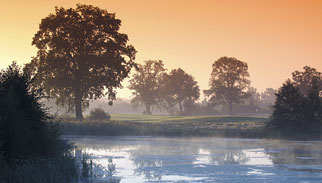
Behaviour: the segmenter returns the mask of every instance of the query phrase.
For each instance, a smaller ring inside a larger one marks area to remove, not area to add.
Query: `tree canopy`
[[[38,53],[31,63],[26,66],[30,71],[36,75],[36,84],[44,88],[44,90],[48,95],[56,98],[63,103],[71,103],[75,106],[76,116],[77,119],[82,119],[82,103],[86,103],[87,100],[99,98],[107,95],[110,100],[114,100],[116,96],[115,88],[122,87],[121,81],[128,76],[131,69],[135,64],[134,62],[136,51],[133,46],[128,44],[128,35],[119,32],[121,24],[121,20],[115,18],[115,14],[109,13],[105,10],[89,5],[85,5],[77,4],[77,7],[68,9],[55,7],[55,13],[51,14],[42,20],[39,26],[39,30],[35,35],[32,42],[38,49]]]
[[[177,103],[173,90],[173,84],[171,76],[167,73],[163,73],[160,85],[160,92],[161,104],[164,109],[169,112],[170,115],[173,115],[175,111],[175,107]]]
[[[302,112],[304,111],[303,104],[303,96],[299,90],[300,89],[293,84],[290,80],[287,80],[283,85],[278,91],[276,94],[276,101],[273,107],[274,110],[272,116],[272,124],[283,131],[287,131],[289,132],[292,130],[303,127],[304,119],[303,113]]]
[[[192,102],[198,100],[200,96],[200,90],[198,85],[193,76],[190,75],[180,68],[176,69],[174,69],[168,74],[164,75],[164,79],[165,81],[163,86],[163,90],[161,91],[165,92],[161,94],[161,98],[163,96],[168,103],[169,106],[170,104],[169,102],[174,100],[179,106],[180,114],[184,113],[183,112],[183,102],[188,102],[188,101]]]
[[[232,57],[222,57],[213,63],[212,68],[213,68],[210,79],[209,83],[210,89],[204,91],[206,96],[210,97],[210,101],[216,104],[219,104],[227,106],[229,111],[229,114],[233,114],[233,104],[237,104],[242,102],[247,96],[247,92],[245,91],[250,84],[248,69],[248,66],[246,62],[243,62]]]
[[[133,90],[132,95],[134,96],[131,102],[134,106],[138,106],[141,105],[145,106],[146,110],[146,113],[150,115],[151,113],[151,108],[154,107],[160,106],[161,101],[160,100],[160,87],[162,79],[162,77],[166,70],[162,61],[160,60],[147,60],[149,61],[144,61],[144,65],[140,64],[138,64],[138,69],[137,73],[134,74],[132,78],[129,82],[129,89]]]
[[[273,113],[271,119],[272,125],[276,127],[281,131],[288,135],[293,135],[300,133],[308,135],[309,134],[314,135],[319,134],[322,127],[322,101],[320,93],[321,87],[320,73],[313,68],[307,66],[303,68],[306,70],[303,72],[296,71],[292,73],[293,77],[293,81],[288,79],[279,90],[276,94],[276,100],[273,107]]]
[[[302,94],[307,95],[312,87],[313,87],[314,81],[318,88],[316,89],[321,90],[322,90],[322,73],[317,71],[316,69],[308,66],[305,66],[303,67],[304,71],[302,72],[298,71],[294,71],[292,74],[292,78],[295,85],[298,86],[299,89]]]

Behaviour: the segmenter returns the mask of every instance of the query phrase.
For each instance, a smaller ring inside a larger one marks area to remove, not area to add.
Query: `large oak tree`
[[[211,77],[209,83],[210,88],[211,89],[204,91],[205,95],[209,96],[211,102],[228,106],[229,114],[233,114],[233,104],[239,104],[248,96],[246,91],[245,91],[250,84],[248,69],[248,66],[246,62],[243,62],[232,57],[222,57],[215,61],[212,66],[213,70],[212,69]]]
[[[55,13],[51,14],[42,20],[39,26],[39,30],[35,35],[32,42],[38,49],[38,54],[27,67],[36,75],[38,86],[43,87],[48,95],[69,103],[72,102],[75,107],[76,119],[82,119],[82,103],[90,99],[95,99],[107,95],[110,100],[114,100],[116,96],[115,88],[122,87],[121,81],[127,77],[132,67],[135,66],[134,60],[136,51],[133,46],[128,44],[128,35],[119,32],[121,24],[121,20],[115,18],[115,14],[109,13],[105,10],[89,5],[83,5],[77,4],[76,9],[55,8]]]

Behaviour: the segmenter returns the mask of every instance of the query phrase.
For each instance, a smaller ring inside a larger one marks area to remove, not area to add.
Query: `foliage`
[[[180,114],[183,115],[191,115],[189,116],[196,115],[201,115],[197,113],[201,111],[198,109],[201,109],[197,103],[197,102],[194,101],[189,99],[185,99],[187,100],[184,100],[183,105],[184,111]]]
[[[256,113],[260,112],[259,111],[260,102],[261,100],[260,95],[257,91],[257,89],[253,87],[249,87],[247,91],[247,95],[246,93],[247,97],[248,95],[247,100],[249,104],[251,109],[249,110]]]
[[[28,74],[22,72],[15,62],[6,69],[0,72],[0,161],[0,182],[28,182],[29,178],[33,180],[41,177],[45,178],[44,174],[48,170],[55,175],[60,179],[65,178],[60,182],[69,182],[73,178],[77,178],[71,172],[77,171],[74,160],[70,154],[71,145],[65,141],[58,138],[58,131],[57,127],[54,123],[49,122],[50,118],[42,107],[39,102],[43,97],[41,90],[35,90],[31,85],[32,79]],[[27,174],[37,172],[42,175],[32,177]],[[46,182],[52,182],[49,176]],[[65,174],[64,172],[70,172],[70,175]],[[59,160],[67,162],[66,164]]]
[[[110,115],[102,109],[98,108],[94,109],[90,112],[90,114],[89,118],[92,120],[108,120],[110,119]]]
[[[75,159],[71,156],[57,156],[49,159],[39,158],[29,159],[19,162],[15,161],[10,163],[0,162],[0,182],[11,183],[33,183],[38,182],[43,183],[69,183],[75,181],[79,176],[79,172],[77,163]]]
[[[271,118],[272,125],[286,134],[286,135],[291,136],[302,134],[310,134],[318,133],[322,126],[322,103],[321,99],[319,95],[319,91],[317,83],[312,83],[312,88],[308,89],[308,94],[304,95],[300,90],[296,83],[287,80],[279,90],[277,94],[276,93],[277,98],[275,103],[273,107],[274,110]]]
[[[9,161],[15,159],[21,159],[33,157],[36,154],[45,157],[54,156],[57,146],[59,146],[57,138],[58,136],[54,125],[46,121],[50,119],[49,118],[44,111],[38,102],[41,98],[39,95],[41,91],[34,91],[30,88],[32,80],[26,74],[22,73],[16,63],[11,64],[7,70],[1,72],[0,77],[0,116],[1,120],[0,127],[0,138],[2,142],[0,147],[0,151],[2,152],[5,159]]]
[[[249,87],[247,92],[248,98],[247,98],[251,106],[258,106],[261,99],[260,100],[260,95],[257,91],[257,89],[253,87]]]
[[[132,45],[127,45],[128,35],[119,32],[121,20],[115,18],[115,14],[111,14],[106,11],[90,5],[83,5],[77,4],[76,9],[66,9],[56,7],[55,13],[48,16],[41,21],[38,32],[35,35],[32,42],[38,49],[38,54],[27,67],[31,73],[36,74],[36,84],[43,88],[48,95],[58,98],[58,102],[64,104],[70,104],[75,106],[76,116],[77,119],[82,119],[82,103],[88,102],[88,99],[95,99],[107,95],[110,100],[115,100],[116,93],[115,88],[122,87],[121,83],[128,75],[132,67],[135,66],[134,60],[136,51]]]
[[[146,113],[150,115],[151,113],[151,108],[153,107],[160,106],[160,96],[159,98],[160,92],[160,87],[159,87],[165,70],[163,62],[160,60],[147,60],[149,61],[144,61],[144,65],[138,64],[138,69],[137,73],[134,74],[132,78],[129,82],[129,89],[133,90],[132,94],[134,96],[131,102],[134,106],[138,106],[143,105],[146,109]]]
[[[162,106],[165,110],[169,112],[170,115],[174,115],[176,110],[175,107],[177,103],[176,97],[174,93],[174,88],[177,86],[175,86],[171,76],[169,74],[165,73],[164,73],[160,82],[160,90],[159,88],[160,95],[160,99]]]
[[[161,92],[161,97],[165,100],[169,107],[172,107],[171,103],[174,99],[179,105],[180,114],[183,114],[183,102],[187,104],[185,110],[189,108],[190,110],[193,105],[194,101],[198,100],[200,95],[200,90],[198,85],[193,76],[192,76],[188,74],[180,68],[176,69],[174,69],[168,74],[164,74],[163,77],[163,84],[161,87]],[[191,109],[189,112],[185,111],[187,114],[191,114]]]
[[[261,99],[261,103],[262,107],[272,107],[275,102],[276,98],[276,97],[275,93],[278,91],[272,88],[265,88],[267,89],[263,92],[262,92],[260,97]]]
[[[215,61],[212,66],[213,70],[212,69],[211,77],[209,83],[211,89],[204,91],[205,95],[210,97],[210,101],[214,103],[223,105],[228,106],[229,114],[233,114],[233,104],[237,104],[242,103],[243,99],[247,98],[247,94],[244,90],[249,86],[250,82],[248,78],[249,76],[247,63],[243,62],[232,57],[222,57]]]
[[[278,128],[284,131],[288,131],[297,130],[303,127],[304,127],[303,105],[303,96],[300,92],[298,88],[289,80],[288,79],[279,90],[277,94],[275,95],[277,96],[276,101],[273,107],[274,109],[272,116],[272,124]],[[298,129],[293,129],[296,128]]]
[[[304,71],[303,72],[297,71],[293,72],[292,74],[292,78],[294,82],[294,83],[299,89],[302,94],[307,96],[313,86],[313,84],[316,84],[318,88],[318,90],[322,91],[322,73],[317,71],[315,68],[312,68],[308,66],[303,67]]]

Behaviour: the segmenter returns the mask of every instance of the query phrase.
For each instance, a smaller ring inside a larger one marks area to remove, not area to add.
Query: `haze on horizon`
[[[5,68],[15,59],[20,65],[30,62],[31,58],[36,55],[36,48],[30,45],[32,38],[37,31],[40,21],[54,11],[55,6],[67,8],[74,7],[77,3],[94,5],[107,10],[111,13],[116,13],[116,18],[122,20],[121,32],[129,36],[130,42],[137,50],[136,62],[141,63],[147,59],[163,60],[165,67],[169,70],[180,67],[194,76],[199,85],[201,90],[207,89],[213,62],[222,56],[234,57],[248,63],[251,85],[260,91],[264,91],[267,87],[278,88],[287,79],[291,77],[291,72],[302,69],[306,65],[316,68],[318,71],[322,71],[322,20],[322,1],[306,0],[287,0],[283,1],[271,0],[265,0],[261,1],[251,0],[238,1],[230,0],[225,1],[211,0],[198,1],[194,0],[157,0],[153,1],[147,0],[119,0],[115,1],[109,0],[101,1],[97,0],[87,1],[81,0],[77,1],[71,0],[67,2],[58,0],[47,1],[33,0],[27,1],[14,0],[3,2],[0,8],[0,70]],[[126,88],[128,82],[124,82],[124,89],[119,90],[117,97],[129,98],[131,91]]]

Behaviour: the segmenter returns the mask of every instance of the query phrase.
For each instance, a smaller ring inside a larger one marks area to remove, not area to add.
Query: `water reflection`
[[[271,147],[266,148],[265,151],[274,165],[290,170],[297,171],[321,172],[322,172],[322,146],[321,142],[305,142],[307,143],[293,141],[293,142],[282,141],[281,143],[275,144],[273,148]]]
[[[135,150],[130,152],[130,159],[135,165],[134,175],[142,175],[148,180],[161,180],[164,168],[176,164],[192,164],[196,157],[195,154],[197,154],[199,149],[197,147],[188,145],[188,144],[180,142],[180,141],[176,143],[172,143],[168,141],[164,142],[159,142],[155,145],[149,144],[145,144],[140,146]]]
[[[95,182],[99,180],[108,183],[113,181],[124,182],[236,182],[260,182],[264,180],[270,182],[298,182],[302,181],[306,182],[322,180],[322,142],[307,142],[264,140],[228,139],[204,138],[194,138],[190,139],[176,138],[119,137],[91,138],[69,138],[84,152],[91,155],[91,157],[97,165]]]
[[[77,161],[80,166],[82,174],[88,174],[86,175],[81,177],[80,180],[83,183],[96,183],[100,182],[109,183],[120,183],[121,179],[120,177],[114,176],[116,172],[116,164],[113,163],[113,158],[111,157],[108,158],[108,163],[106,167],[103,165],[97,162],[92,162],[93,154],[89,154],[84,150],[75,147],[74,151],[74,155]],[[87,161],[89,167],[84,167],[83,161]],[[88,156],[92,156],[92,157],[88,157]]]

